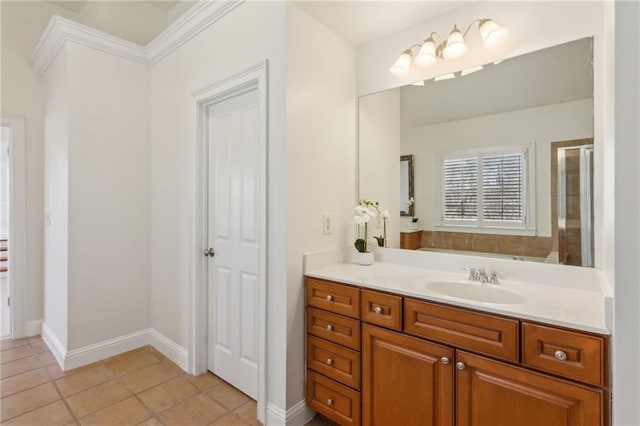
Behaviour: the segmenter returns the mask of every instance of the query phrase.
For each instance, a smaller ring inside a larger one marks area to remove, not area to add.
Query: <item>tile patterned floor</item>
[[[38,337],[0,342],[0,406],[0,422],[4,425],[44,426],[65,425],[144,425],[148,426],[167,425],[193,426],[200,425],[231,426],[259,425],[256,419],[256,403],[247,396],[211,373],[198,376],[189,375],[153,348],[149,346],[132,351],[76,369],[65,372],[61,371],[45,343]]]

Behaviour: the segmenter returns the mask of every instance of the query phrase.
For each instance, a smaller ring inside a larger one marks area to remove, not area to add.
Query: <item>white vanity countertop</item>
[[[391,263],[377,262],[370,266],[361,266],[355,263],[343,262],[306,271],[307,276],[360,286],[463,307],[585,331],[609,335],[611,331],[608,326],[606,308],[607,298],[603,292],[531,283],[509,279],[501,279],[498,287],[518,293],[526,298],[526,302],[517,304],[500,304],[480,302],[451,297],[429,290],[426,285],[429,281],[466,281],[467,275],[462,271],[456,273],[433,269]],[[468,282],[472,285],[489,286],[495,285]]]

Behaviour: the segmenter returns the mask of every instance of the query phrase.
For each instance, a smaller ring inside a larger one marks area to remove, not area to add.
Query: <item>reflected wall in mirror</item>
[[[413,159],[413,155],[404,155],[400,157],[400,216],[413,216],[414,212],[414,182]]]
[[[574,144],[593,145],[593,38],[586,38],[484,66],[476,72],[457,72],[454,79],[424,82],[423,86],[409,85],[362,97],[359,101],[359,197],[378,201],[383,205],[401,205],[401,213],[388,221],[389,247],[399,247],[400,232],[409,231],[411,218],[402,214],[405,190],[400,180],[398,156],[411,155],[414,161],[414,189],[415,209],[411,214],[420,218],[419,227],[422,231],[421,249],[553,263],[593,266],[593,185],[593,150],[573,164],[573,153],[581,149],[565,150],[565,178],[558,170],[558,151]]]

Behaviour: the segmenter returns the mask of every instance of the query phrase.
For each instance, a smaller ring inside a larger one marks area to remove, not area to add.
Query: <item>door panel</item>
[[[457,425],[462,426],[479,426],[483,425],[500,426],[527,425],[564,426],[594,426],[603,424],[602,401],[603,395],[602,391],[532,372],[500,362],[458,351],[456,361],[464,363],[464,369],[456,371],[457,399]]]
[[[257,350],[258,346],[257,321],[259,284],[264,277],[260,277],[260,243],[264,236],[260,232],[260,186],[257,178],[259,173],[259,122],[258,91],[252,90],[208,107],[208,185],[208,233],[209,247],[215,248],[215,256],[208,261],[209,311],[209,369],[228,382],[253,398],[257,398]]]
[[[362,325],[363,336],[362,409],[363,425],[444,426],[453,425],[453,349],[366,324]],[[447,363],[442,362],[443,357],[447,358]]]

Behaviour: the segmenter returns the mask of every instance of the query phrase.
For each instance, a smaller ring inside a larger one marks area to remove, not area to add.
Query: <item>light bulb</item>
[[[506,35],[508,33],[508,29],[504,27],[500,26],[490,19],[485,19],[480,21],[479,28],[480,33],[483,41],[483,45],[487,48],[491,48],[498,44]]]
[[[389,70],[391,74],[398,78],[402,78],[407,76],[411,62],[411,51],[407,48],[400,56],[397,60]]]
[[[414,60],[415,65],[419,67],[425,68],[431,66],[435,64],[437,60],[436,53],[436,48],[435,43],[432,37],[425,40]]]
[[[462,34],[456,26],[454,28],[451,32],[447,40],[446,45],[443,51],[443,57],[447,59],[454,60],[458,59],[465,55],[468,49],[467,45],[465,44],[464,39]]]

